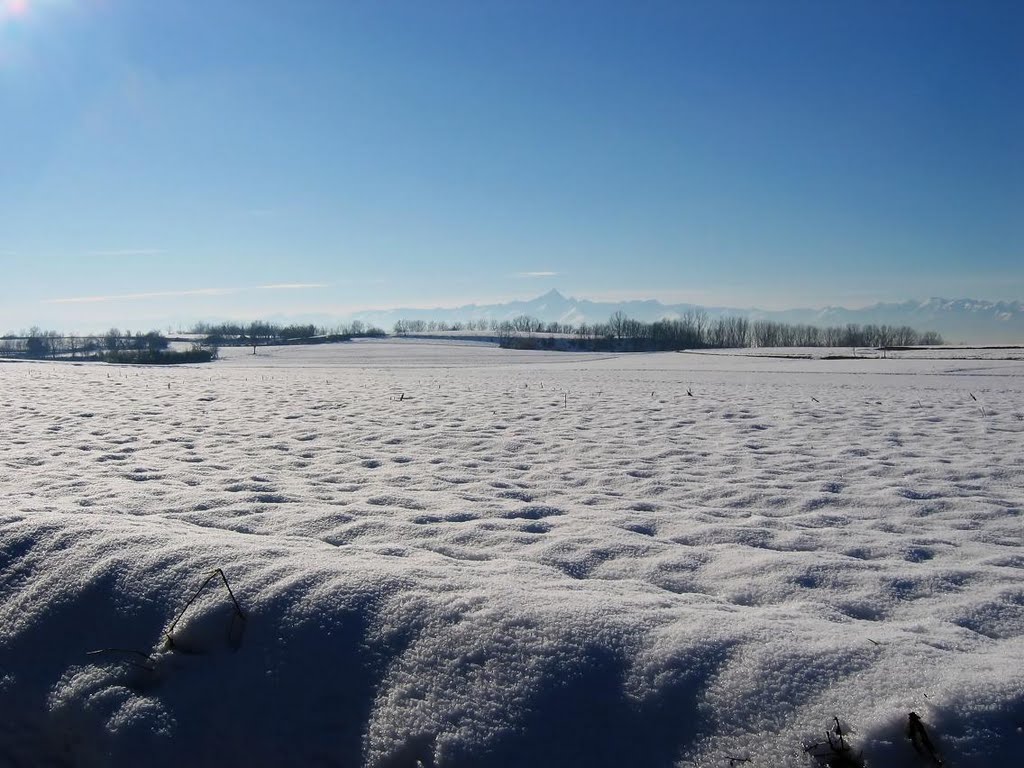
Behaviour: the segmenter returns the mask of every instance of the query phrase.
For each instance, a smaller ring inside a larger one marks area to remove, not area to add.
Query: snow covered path
[[[1024,748],[1024,362],[1009,360],[785,360],[670,353],[620,356],[509,352],[482,345],[385,342],[235,351],[213,365],[170,369],[0,362],[0,763],[18,765],[481,766],[724,766],[737,756],[755,766],[816,765],[803,749],[840,718],[870,766],[922,765],[903,733],[908,711],[919,712],[952,766],[993,766]],[[179,621],[172,650],[162,634],[211,570],[222,567],[246,617],[236,617],[223,585],[212,582]]]

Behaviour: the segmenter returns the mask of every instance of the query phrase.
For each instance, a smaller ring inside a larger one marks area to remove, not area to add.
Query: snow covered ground
[[[949,766],[1012,765],[1024,751],[1024,362],[1011,360],[822,360],[686,354],[612,355],[504,351],[489,345],[403,341],[225,351],[225,359],[210,365],[160,369],[60,363],[0,363],[0,764],[98,766],[690,766],[815,766],[827,760],[826,730],[839,723],[868,766],[931,766],[904,735],[909,711],[917,712]],[[213,569],[222,568],[241,614],[218,576],[187,603]]]
[[[854,357],[917,360],[925,359],[948,360],[968,359],[973,360],[1011,360],[1024,361],[1024,346],[993,346],[989,347],[946,346],[942,347],[913,347],[898,349],[880,349],[869,347],[768,347],[737,349],[718,349],[694,350],[689,354],[700,354],[736,356],[798,357],[820,359],[842,357]]]

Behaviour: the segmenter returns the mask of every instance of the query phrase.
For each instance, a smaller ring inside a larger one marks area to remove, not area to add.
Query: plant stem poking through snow
[[[984,407],[973,393],[969,392],[970,396],[974,402],[978,403],[980,413],[983,418],[987,416],[986,411]]]
[[[834,727],[826,732],[826,741],[815,743],[805,747],[804,751],[816,760],[821,765],[830,768],[863,768],[864,764],[862,753],[854,753],[843,730],[838,717],[834,717]]]
[[[918,754],[928,758],[932,764],[941,768],[944,763],[933,744],[919,715],[915,712],[910,712],[908,718],[907,735]]]
[[[203,582],[177,615],[166,632],[167,643],[169,648],[179,650],[185,650],[175,644],[173,634],[176,626],[188,609],[215,577],[220,577],[234,606],[234,612],[228,629],[227,638],[229,646],[236,651],[240,644],[246,617],[230,586],[222,569],[218,568],[208,574]]]

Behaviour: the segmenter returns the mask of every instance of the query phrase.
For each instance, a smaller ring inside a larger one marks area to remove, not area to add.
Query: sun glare
[[[29,6],[28,0],[3,0],[3,16],[9,18],[15,18],[22,17],[27,14]]]
[[[0,27],[25,19],[29,15],[30,7],[29,0],[0,0]]]
[[[12,26],[20,22],[27,22],[39,19],[47,15],[52,10],[56,10],[74,5],[75,0],[0,0],[0,25]]]

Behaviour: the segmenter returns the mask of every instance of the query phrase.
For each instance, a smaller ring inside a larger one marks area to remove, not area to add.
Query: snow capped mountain
[[[770,314],[790,322],[812,322],[825,325],[853,323],[872,323],[911,326],[921,330],[936,330],[943,334],[948,342],[989,343],[1024,343],[1024,303],[1017,301],[1000,301],[996,302],[965,298],[955,299],[932,297],[925,301],[916,302],[884,303],[852,310],[840,307],[828,307],[809,314],[807,310],[794,310]]]
[[[691,311],[703,311],[712,317],[727,315],[744,315],[752,318],[820,325],[869,324],[907,325],[919,330],[937,330],[951,343],[1024,343],[1024,301],[989,301],[966,298],[952,299],[933,297],[923,301],[911,300],[853,309],[831,306],[815,309],[764,310],[732,307],[708,307],[687,303],[667,305],[652,299],[605,302],[567,296],[553,289],[534,299],[487,305],[470,304],[452,308],[412,309],[393,309],[358,313],[358,318],[389,330],[397,320],[434,320],[450,322],[485,319],[508,320],[520,315],[528,315],[543,320],[577,324],[603,322],[613,313],[621,312],[632,318],[649,322],[668,317],[677,317]]]

